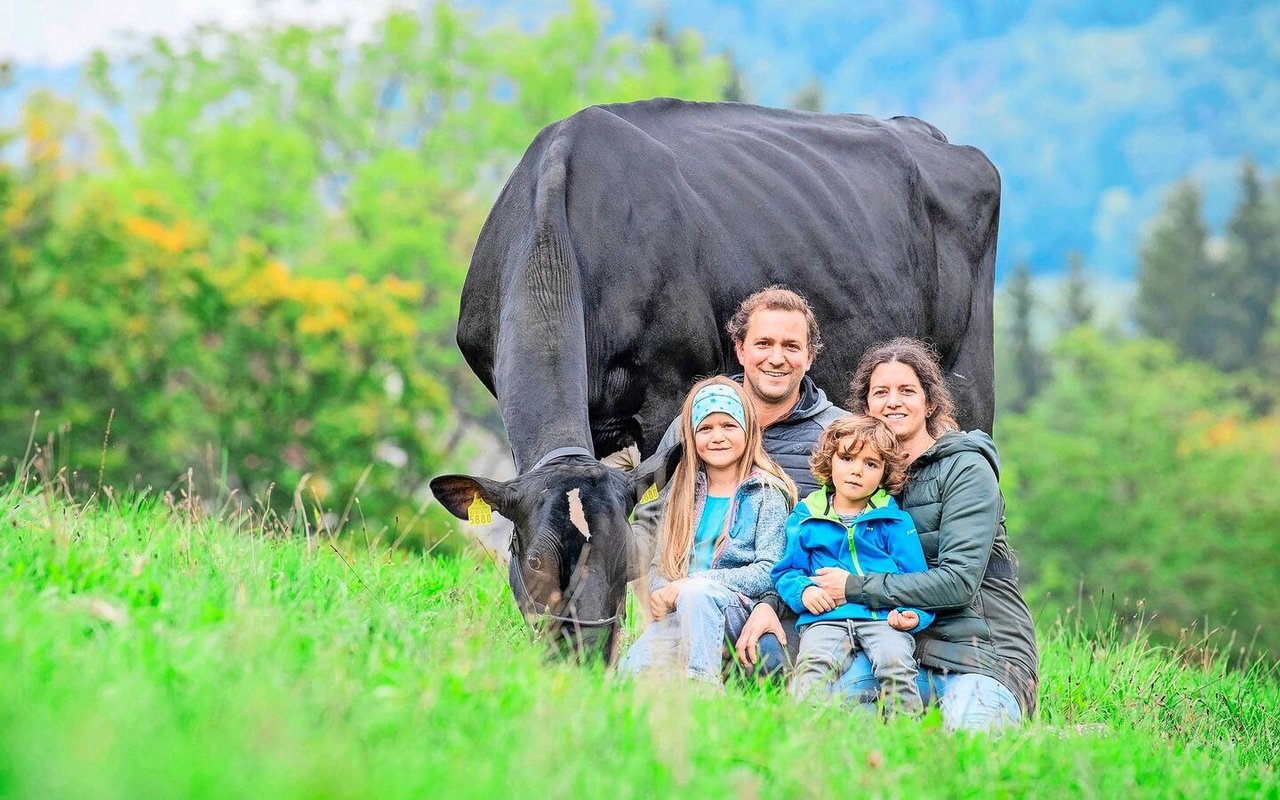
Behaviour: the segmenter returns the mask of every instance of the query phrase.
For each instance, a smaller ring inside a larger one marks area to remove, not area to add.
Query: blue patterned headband
[[[691,428],[696,431],[701,422],[709,415],[715,413],[725,413],[734,418],[744,430],[747,428],[745,410],[737,393],[731,388],[722,384],[711,384],[700,389],[695,396],[691,411]]]

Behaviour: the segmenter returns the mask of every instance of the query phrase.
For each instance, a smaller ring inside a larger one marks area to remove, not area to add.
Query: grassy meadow
[[[618,680],[598,668],[548,663],[523,629],[498,566],[482,555],[426,557],[366,543],[358,533],[338,539],[292,534],[253,521],[208,519],[163,500],[110,497],[88,505],[66,502],[49,490],[9,488],[0,499],[0,798],[270,797],[275,798],[412,797],[697,798],[1059,796],[1280,797],[1280,682],[1273,667],[1229,668],[1227,657],[1192,647],[1171,650],[1084,620],[1039,620],[1043,658],[1042,712],[1036,723],[1001,737],[944,734],[936,716],[882,723],[868,714],[797,706],[776,692],[732,686],[722,695]]]

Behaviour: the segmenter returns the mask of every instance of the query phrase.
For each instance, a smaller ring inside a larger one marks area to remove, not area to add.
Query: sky
[[[114,50],[127,42],[126,32],[172,36],[202,22],[217,21],[229,27],[236,27],[264,17],[331,22],[349,22],[356,36],[390,7],[405,4],[390,0],[143,0],[108,2],[96,0],[0,0],[0,60],[17,61],[29,66],[60,67],[74,64],[96,49]]]
[[[730,52],[745,73],[752,98],[767,105],[785,105],[804,81],[820,78],[827,110],[887,116],[909,113],[933,122],[956,143],[977,145],[998,165],[1003,178],[999,275],[1025,259],[1037,274],[1062,270],[1068,251],[1080,251],[1101,272],[1122,278],[1133,274],[1142,232],[1175,182],[1189,176],[1205,189],[1205,213],[1212,229],[1219,231],[1235,204],[1241,158],[1254,157],[1268,177],[1280,170],[1280,40],[1267,32],[1280,29],[1280,3],[1178,0],[907,0],[595,0],[604,9],[609,30],[644,35],[655,13],[664,12],[675,30],[697,29],[710,53]],[[73,67],[97,48],[131,50],[129,33],[173,36],[211,19],[232,28],[265,18],[346,24],[356,40],[391,7],[429,5],[430,0],[56,0],[0,0],[0,60],[20,64],[14,91],[0,92],[0,123],[19,110],[22,90],[41,85],[71,93],[77,78]],[[566,7],[570,0],[450,0],[474,13],[481,25],[513,16],[527,27]]]

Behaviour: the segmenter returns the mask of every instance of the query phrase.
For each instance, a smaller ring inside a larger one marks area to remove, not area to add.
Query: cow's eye
[[[535,554],[531,554],[527,557],[526,561],[529,567],[530,568],[536,571],[541,571],[543,568],[543,561],[540,555]]]

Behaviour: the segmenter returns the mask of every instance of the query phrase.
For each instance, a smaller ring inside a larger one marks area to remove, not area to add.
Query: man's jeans
[[[721,584],[694,576],[685,584],[678,597],[675,610],[661,620],[651,621],[626,653],[618,668],[619,674],[632,675],[651,670],[683,670],[688,678],[720,684],[727,636],[731,642],[736,639],[748,617],[749,609],[741,597]]]
[[[922,698],[926,704],[936,702],[942,713],[944,728],[948,730],[994,731],[1019,725],[1022,716],[1019,704],[1010,690],[994,678],[976,673],[944,673],[921,667],[917,679],[917,684]],[[859,652],[852,665],[837,682],[835,690],[854,702],[874,706],[880,694],[880,686],[873,673],[870,661],[865,653]]]

